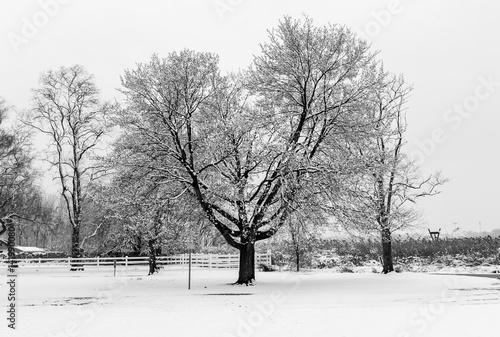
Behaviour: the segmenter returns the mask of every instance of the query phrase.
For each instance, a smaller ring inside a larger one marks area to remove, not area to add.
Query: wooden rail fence
[[[116,263],[117,266],[131,266],[148,265],[149,261],[149,257],[107,257],[81,258],[75,259],[69,258],[38,258],[14,259],[13,261],[19,268],[42,267],[70,267],[74,265],[98,267],[112,266]],[[192,266],[204,268],[238,268],[239,264],[239,255],[235,254],[191,254]],[[157,256],[157,264],[161,266],[166,265],[187,265],[189,262],[189,254],[181,254],[170,256]],[[271,265],[271,253],[255,253],[255,264],[257,268],[261,264]],[[0,264],[9,263],[9,259],[0,259]]]

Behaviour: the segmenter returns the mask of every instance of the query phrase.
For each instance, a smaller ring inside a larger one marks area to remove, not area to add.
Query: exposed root
[[[239,285],[254,286],[256,284],[255,279],[250,279],[252,280],[245,281],[241,281],[239,280],[234,283],[231,284],[233,285]]]

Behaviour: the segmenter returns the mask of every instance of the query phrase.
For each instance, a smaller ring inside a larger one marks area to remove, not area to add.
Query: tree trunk
[[[300,251],[298,250],[296,250],[296,271],[299,272],[300,270]]]
[[[393,271],[394,271],[393,265],[392,250],[392,242],[391,233],[389,229],[390,228],[383,228],[382,231],[382,247],[383,273],[386,274]]]
[[[151,275],[158,271],[159,269],[157,265],[156,256],[156,250],[154,246],[155,240],[149,240],[148,244],[149,246],[149,274],[147,275]]]
[[[81,256],[82,251],[80,248],[80,244],[79,239],[80,235],[80,227],[79,225],[75,225],[74,227],[73,225],[72,236],[72,245],[71,254],[72,260],[71,267],[70,271],[73,271],[84,270],[84,268],[79,259],[79,258],[83,257]]]
[[[247,284],[245,285],[253,284],[255,280],[255,243],[248,242],[240,249],[239,272],[239,277],[235,284]]]

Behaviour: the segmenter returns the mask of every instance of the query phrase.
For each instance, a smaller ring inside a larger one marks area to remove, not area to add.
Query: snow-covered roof
[[[14,248],[16,252],[25,253],[43,253],[46,251],[45,249],[36,247],[20,246],[15,245]],[[5,250],[8,245],[8,242],[4,239],[0,238],[0,244],[3,244],[4,248],[3,250]]]
[[[14,248],[19,251],[21,252],[28,253],[40,253],[45,252],[45,250],[41,248],[35,247],[16,246],[15,246]]]

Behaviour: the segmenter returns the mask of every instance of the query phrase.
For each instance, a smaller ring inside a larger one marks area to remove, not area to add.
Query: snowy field
[[[71,273],[63,269],[30,270],[18,271],[17,331],[8,330],[6,320],[6,281],[1,282],[2,325],[0,329],[0,336],[55,336],[59,337],[74,336],[170,336],[231,337],[270,336],[274,337],[287,336],[316,337],[323,336],[392,336],[399,337],[422,336],[500,336],[500,280],[494,278],[406,273],[385,275],[370,273],[356,273],[344,274],[321,271],[297,273],[285,272],[257,272],[257,286],[233,286],[227,284],[237,279],[237,270],[213,270],[193,269],[191,290],[187,289],[188,269],[162,269],[159,275],[147,276],[145,268],[129,271],[113,276],[112,268]]]

